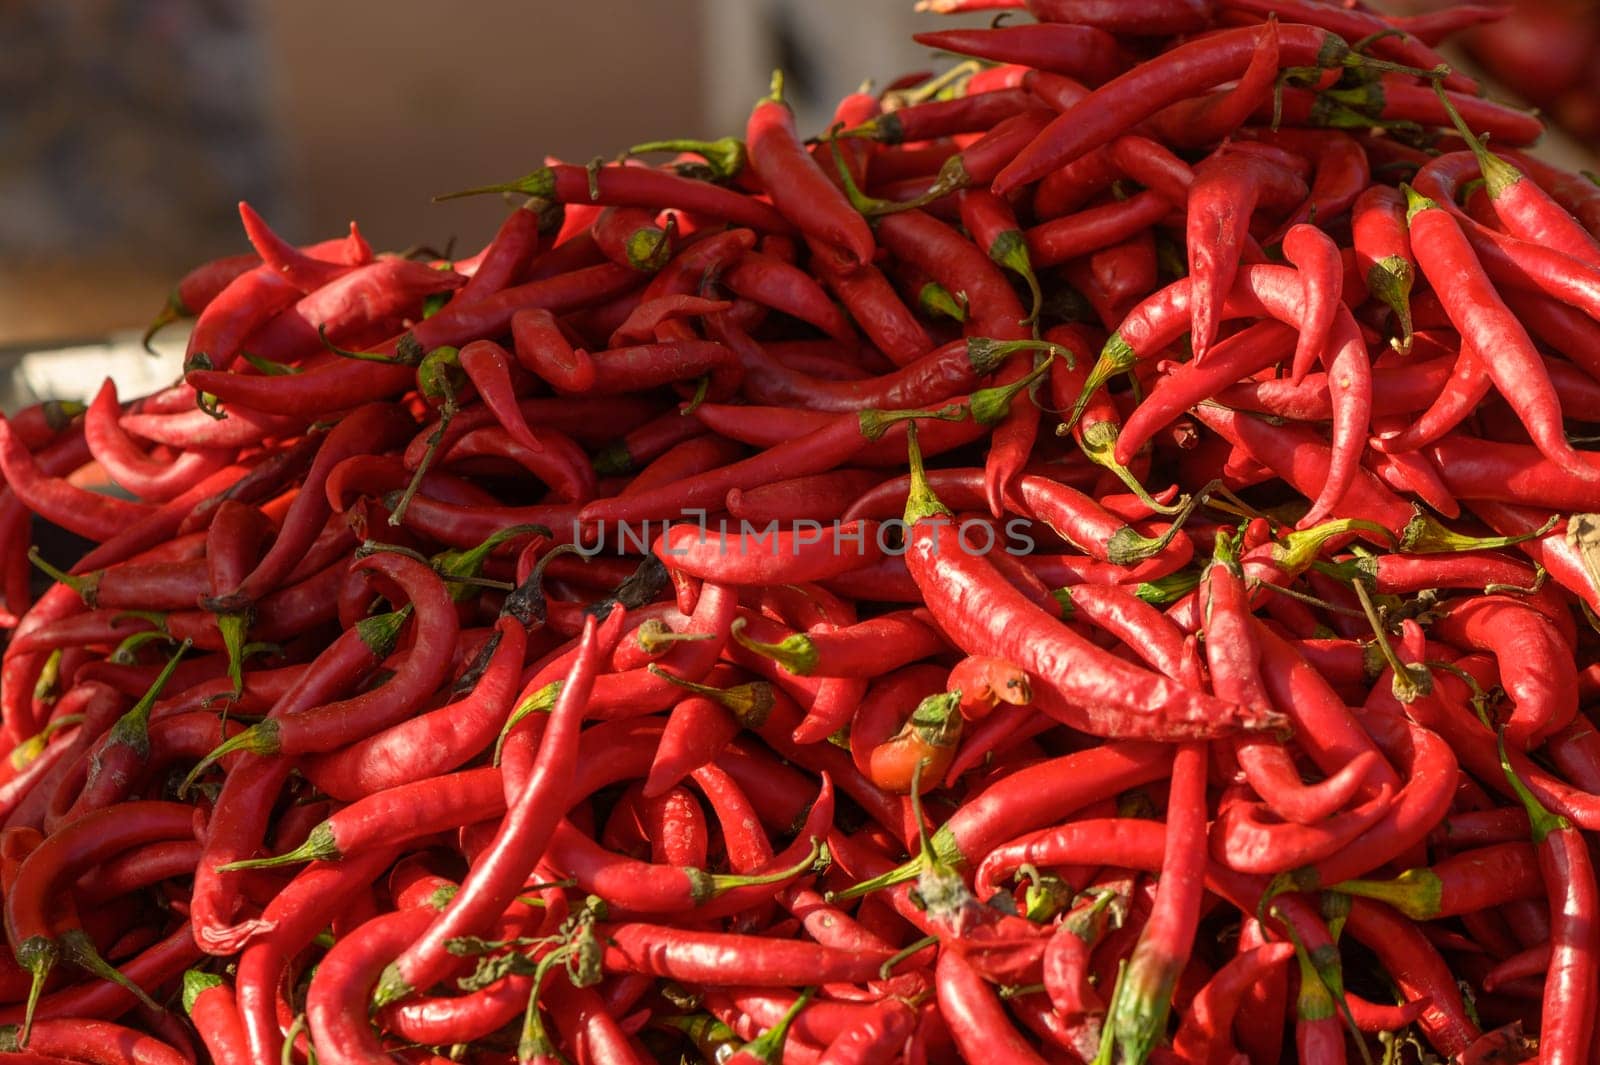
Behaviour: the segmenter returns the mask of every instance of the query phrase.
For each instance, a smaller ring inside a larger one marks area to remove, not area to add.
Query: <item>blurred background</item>
[[[554,156],[579,163],[647,139],[738,133],[774,67],[782,67],[804,131],[824,129],[832,102],[864,81],[947,65],[909,39],[916,29],[989,20],[916,14],[909,0],[488,0],[446,7],[422,0],[0,0],[0,39],[8,43],[0,75],[0,357],[24,365],[18,388],[40,391],[47,362],[27,353],[75,344],[80,355],[106,361],[126,387],[157,384],[172,372],[102,339],[148,321],[181,271],[206,258],[244,249],[235,204],[245,198],[296,243],[336,235],[354,217],[377,248],[477,246],[491,233],[503,209],[489,199],[432,205],[433,193],[518,176]],[[1592,141],[1600,131],[1600,6],[1586,0],[1522,0],[1514,17],[1467,42],[1467,59],[1494,74],[1505,98],[1536,104]],[[1582,150],[1556,136],[1544,150],[1571,165],[1588,164]],[[1415,11],[1438,3],[1390,0],[1391,9]],[[166,351],[182,341],[176,328],[164,335]]]

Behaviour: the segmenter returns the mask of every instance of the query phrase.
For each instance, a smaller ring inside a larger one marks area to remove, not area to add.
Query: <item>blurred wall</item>
[[[432,194],[516,177],[543,164],[547,154],[578,162],[662,135],[694,136],[705,132],[698,74],[702,56],[696,0],[601,0],[589,3],[495,0],[446,5],[420,0],[260,0],[263,40],[272,61],[268,95],[292,202],[299,208],[291,230],[298,238],[335,233],[353,216],[376,246],[395,248],[417,243],[443,244],[454,235],[465,248],[486,238],[505,211],[495,197],[433,206]]]

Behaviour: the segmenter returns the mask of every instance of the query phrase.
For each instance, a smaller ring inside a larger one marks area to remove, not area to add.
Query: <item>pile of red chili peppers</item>
[[[1542,128],[1441,64],[1432,44],[1484,15],[1476,7],[1401,21],[1314,0],[1027,0],[1035,21],[918,35],[960,63],[845,98],[826,134],[803,140],[776,82],[739,139],[641,144],[616,163],[549,164],[505,186],[507,219],[482,252],[375,254],[358,233],[298,248],[241,209],[254,254],[207,263],[182,279],[162,320],[194,316],[184,379],[154,396],[43,403],[0,421],[0,589],[8,635],[0,665],[0,888],[9,950],[0,953],[0,1063],[345,1063],[910,1062],[1590,1062],[1600,977],[1600,906],[1589,846],[1600,829],[1600,739],[1584,705],[1600,701],[1600,458],[1573,447],[1600,422],[1600,188],[1522,154]],[[35,516],[90,542],[82,558],[47,559],[29,547]],[[1009,8],[1005,0],[941,0],[943,8]]]

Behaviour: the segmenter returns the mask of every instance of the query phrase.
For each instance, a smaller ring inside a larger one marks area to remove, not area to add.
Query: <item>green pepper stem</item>
[[[807,676],[816,670],[818,662],[818,652],[814,641],[805,633],[795,633],[776,643],[758,641],[747,634],[748,623],[744,617],[737,617],[730,626],[730,634],[739,645],[752,652],[775,661],[787,671],[796,675]]]

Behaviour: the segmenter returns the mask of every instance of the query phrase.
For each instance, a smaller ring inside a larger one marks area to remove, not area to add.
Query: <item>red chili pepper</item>
[[[1229,30],[1186,43],[1132,69],[1100,87],[1068,111],[1064,112],[997,176],[992,188],[1001,197],[1120,135],[1165,107],[1243,75],[1255,53],[1259,32],[1253,28]],[[1327,31],[1303,25],[1280,25],[1279,61],[1286,66],[1337,66],[1352,61],[1347,43]]]
[[[606,165],[593,170],[577,165],[557,164],[545,166],[509,183],[479,187],[435,198],[440,200],[480,194],[509,192],[570,205],[596,205],[679,209],[774,233],[790,233],[792,228],[777,211],[764,202],[717,185],[681,177],[666,170],[630,165]]]
[[[841,982],[860,982],[875,979],[880,966],[892,956],[890,951],[843,950],[797,940],[717,932],[686,932],[672,927],[639,923],[600,925],[598,931],[605,945],[604,966],[610,972],[643,972],[707,986],[787,986]]]
[[[913,532],[907,562],[939,625],[965,652],[995,655],[1016,663],[1039,680],[1034,692],[1042,710],[1097,734],[1170,739],[1228,734],[1234,731],[1276,728],[1276,715],[1230,705],[1125,664],[1083,640],[998,580],[992,568],[958,542],[958,531],[946,510],[921,482],[921,457],[913,450],[913,486],[905,520]],[[969,604],[984,603],[981,614]]]
[[[1186,1059],[1211,1065],[1220,1065],[1232,1059],[1233,1047],[1231,1030],[1236,1017],[1249,1007],[1242,1000],[1249,990],[1263,981],[1294,954],[1292,943],[1276,942],[1241,951],[1212,977],[1194,998],[1173,1039],[1173,1048]]]
[[[1420,267],[1437,290],[1451,293],[1445,309],[1464,339],[1481,351],[1496,351],[1496,358],[1484,361],[1490,377],[1517,412],[1537,446],[1555,464],[1579,477],[1592,479],[1582,461],[1562,437],[1559,399],[1528,336],[1498,297],[1454,220],[1432,201],[1413,194],[1408,218]]]
[[[1443,960],[1414,924],[1379,905],[1357,898],[1351,904],[1346,930],[1375,953],[1388,974],[1408,1000],[1432,997],[1416,1023],[1437,1052],[1448,1055],[1460,1054],[1479,1034],[1479,1029],[1467,1013],[1455,981]]]
[[[399,911],[372,919],[340,938],[319,964],[308,993],[306,1011],[312,1037],[322,1056],[339,1065],[380,1060],[387,1054],[367,1018],[367,1000],[384,965],[425,929],[436,915],[425,909]]]
[[[144,501],[163,502],[174,498],[210,474],[228,465],[233,457],[227,450],[198,448],[187,450],[173,461],[163,461],[147,455],[128,435],[119,422],[120,407],[114,382],[108,378],[90,405],[84,419],[84,434],[90,453],[117,485]]]
[[[189,970],[183,977],[183,1003],[185,1012],[195,1024],[213,1061],[218,1065],[246,1065],[251,1060],[232,989],[221,976],[199,970]]]
[[[875,248],[869,227],[812,159],[796,135],[792,111],[782,97],[783,83],[781,73],[774,75],[772,95],[759,102],[751,115],[746,132],[751,168],[771,196],[775,206],[797,229],[848,252],[859,263],[871,262]]]
[[[247,238],[263,263],[263,268],[286,280],[301,292],[308,293],[327,284],[348,271],[349,264],[319,258],[296,248],[273,232],[262,217],[243,200],[238,205],[241,222]],[[351,240],[359,240],[359,235],[352,225]]]
[[[1543,615],[1506,596],[1482,596],[1446,603],[1433,630],[1443,639],[1465,649],[1483,650],[1494,654],[1500,667],[1501,681],[1514,705],[1505,726],[1508,742],[1523,750],[1530,750],[1571,722],[1578,711],[1577,680],[1570,649],[1553,625]]]
[[[0,469],[10,490],[31,510],[73,532],[98,542],[110,540],[118,532],[152,515],[154,506],[119,499],[77,487],[63,478],[47,475],[12,430],[9,423],[0,418]]]
[[[1164,143],[1181,147],[1198,147],[1216,143],[1226,138],[1248,121],[1257,108],[1269,101],[1279,75],[1279,45],[1277,20],[1271,19],[1260,29],[1255,50],[1248,65],[1232,88],[1172,104],[1153,116],[1149,124]]]
[[[1292,376],[1295,383],[1301,382],[1315,363],[1325,360],[1336,313],[1340,305],[1344,270],[1337,245],[1320,230],[1310,225],[1298,224],[1289,229],[1283,241],[1284,256],[1300,270],[1305,285],[1305,303],[1301,335],[1294,354]]]
[[[1293,352],[1298,356],[1296,337],[1305,338],[1309,333],[1296,331],[1280,322],[1269,321],[1255,324],[1219,343],[1203,362],[1197,359],[1182,365],[1164,375],[1128,418],[1118,433],[1114,455],[1116,461],[1125,465],[1166,425],[1200,402],[1219,393],[1228,386],[1281,362]]]
[[[1150,916],[1121,975],[1108,1020],[1115,1045],[1134,1060],[1145,1058],[1165,1034],[1167,1017],[1178,977],[1188,962],[1200,916],[1206,858],[1206,744],[1186,743],[1175,752],[1160,883]]]
[[[1219,327],[1222,305],[1233,284],[1242,249],[1239,235],[1247,230],[1258,203],[1294,202],[1304,197],[1307,191],[1297,174],[1256,153],[1218,152],[1195,167],[1195,181],[1188,198],[1187,244],[1191,279],[1191,340],[1197,362],[1205,359]]]
[[[1173,207],[1167,199],[1154,191],[1143,191],[1126,200],[1069,214],[1058,215],[1026,231],[1027,252],[1039,267],[1056,265],[1115,245],[1134,237],[1167,217]]]
[[[148,350],[150,341],[159,330],[178,319],[194,316],[204,309],[230,283],[241,275],[254,269],[262,263],[258,255],[252,253],[222,257],[208,261],[190,270],[173,287],[164,306],[142,336],[141,342]]]
[[[912,36],[917,43],[936,50],[1053,72],[1097,85],[1116,75],[1123,67],[1114,38],[1105,31],[1086,25],[1040,24],[1023,26],[1005,26],[988,29],[960,29],[918,33]]]
[[[34,975],[20,1038],[25,1045],[45,979],[59,957],[62,947],[53,934],[47,912],[55,890],[66,879],[113,855],[146,842],[189,837],[193,833],[194,812],[182,804],[161,802],[127,803],[89,815],[50,837],[23,861],[15,885],[5,900],[6,932],[19,963]]]
[[[1033,1065],[1046,1060],[1035,1053],[1010,1022],[998,995],[957,950],[947,948],[940,950],[936,973],[936,986],[939,1007],[961,1053],[970,1060],[980,1058],[1002,1065]]]
[[[1125,35],[1161,35],[1190,32],[1204,27],[1212,14],[1212,4],[1205,0],[1135,0],[1129,3],[1120,3],[1113,0],[1029,0],[1027,6],[1030,13],[1043,22],[1082,23]]]
[[[1012,87],[979,92],[952,98],[920,102],[879,115],[856,127],[851,133],[892,144],[921,142],[961,134],[986,132],[1001,122],[1037,105],[1027,92]]]
[[[547,797],[567,790],[561,785],[572,777],[580,714],[589,698],[600,656],[609,653],[616,640],[624,612],[616,609],[601,633],[592,620],[587,624],[572,670],[564,681],[528,779],[512,804],[490,850],[475,864],[446,914],[407,936],[405,949],[387,962],[374,997],[379,1006],[401,999],[414,988],[425,988],[454,966],[445,944],[457,935],[473,934],[501,912],[521,886],[555,830],[562,812]]]

